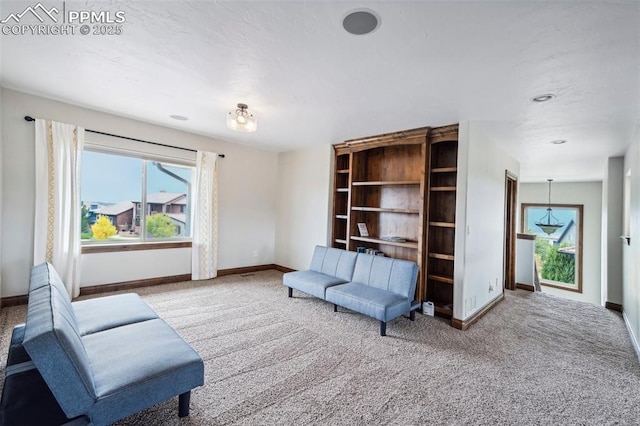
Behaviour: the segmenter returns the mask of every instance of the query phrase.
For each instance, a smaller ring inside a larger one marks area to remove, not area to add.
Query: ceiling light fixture
[[[181,121],[185,121],[189,120],[189,118],[184,116],[178,115],[170,115],[170,119],[171,118],[175,120]]]
[[[548,179],[548,204],[547,213],[534,224],[539,227],[544,232],[548,235],[555,233],[555,231],[563,227],[565,225],[559,221],[552,213],[551,204],[551,183],[553,179]]]
[[[537,102],[539,103],[541,102],[545,102],[555,98],[555,95],[553,94],[544,94],[531,98],[532,103],[533,102]]]
[[[352,35],[363,35],[368,34],[376,30],[380,25],[380,19],[373,11],[366,9],[360,9],[349,12],[343,19],[343,28]]]
[[[549,143],[556,145],[559,145],[567,143],[567,140],[554,140]]]
[[[242,103],[238,103],[236,111],[232,111],[227,114],[227,128],[235,131],[244,132],[255,132],[257,129],[257,120],[252,113],[248,112],[248,106]]]

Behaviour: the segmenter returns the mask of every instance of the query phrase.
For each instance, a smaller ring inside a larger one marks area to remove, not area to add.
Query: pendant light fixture
[[[548,202],[547,213],[534,224],[539,227],[544,232],[549,235],[553,234],[556,231],[564,226],[552,213],[551,204],[551,183],[553,179],[548,179]]]
[[[248,106],[243,103],[238,103],[236,111],[232,111],[227,114],[227,128],[235,131],[244,132],[255,132],[257,129],[257,120],[252,113],[248,112]]]

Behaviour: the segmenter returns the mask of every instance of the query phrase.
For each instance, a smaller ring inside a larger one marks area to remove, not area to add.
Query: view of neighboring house
[[[182,193],[170,193],[162,192],[147,194],[147,215],[151,215],[159,213],[166,214],[176,226],[176,236],[185,236],[187,195]],[[136,225],[139,226],[139,219],[141,206],[141,202],[135,201],[135,205],[138,219]]]
[[[137,232],[137,228],[134,226],[135,222],[134,211],[134,203],[127,201],[109,205],[104,205],[96,209],[89,209],[89,224],[91,225],[96,222],[97,218],[100,216],[107,216],[119,232]]]
[[[113,204],[97,202],[83,202],[88,209],[88,221],[90,225],[94,224],[99,216],[107,216],[120,233],[138,233],[140,225],[141,205],[142,201],[123,201]],[[187,198],[186,194],[180,193],[161,192],[148,194],[147,199],[147,215],[164,214],[170,218],[176,227],[176,236],[186,236],[186,212]]]
[[[564,229],[562,233],[554,243],[554,245],[560,246],[557,252],[575,256],[576,232],[576,225],[575,220],[571,219]]]
[[[537,234],[537,238],[542,239],[547,241],[549,245],[558,246],[574,246],[576,242],[576,224],[574,219],[570,219],[566,225],[562,227],[560,233],[556,232],[549,235],[541,234]]]

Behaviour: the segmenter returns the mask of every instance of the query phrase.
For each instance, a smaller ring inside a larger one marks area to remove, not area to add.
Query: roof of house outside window
[[[186,204],[186,195],[182,193],[177,193],[159,192],[157,193],[152,193],[147,195],[147,203],[152,204]]]
[[[102,207],[93,211],[96,214],[107,215],[111,216],[118,215],[127,211],[133,209],[134,205],[131,201],[126,201]]]

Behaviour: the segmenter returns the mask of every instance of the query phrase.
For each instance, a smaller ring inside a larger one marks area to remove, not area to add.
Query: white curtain
[[[77,297],[79,293],[79,279],[81,241],[80,237],[81,217],[80,181],[81,158],[84,142],[84,128],[48,120],[36,119],[35,128],[36,132],[35,161],[36,181],[35,198],[34,266],[43,262],[51,263],[62,279],[71,297]]]
[[[198,151],[197,155],[194,185],[192,189],[192,222],[193,226],[192,259],[192,280],[200,280],[213,278],[217,277],[218,235],[217,166],[218,154],[204,151]]]

